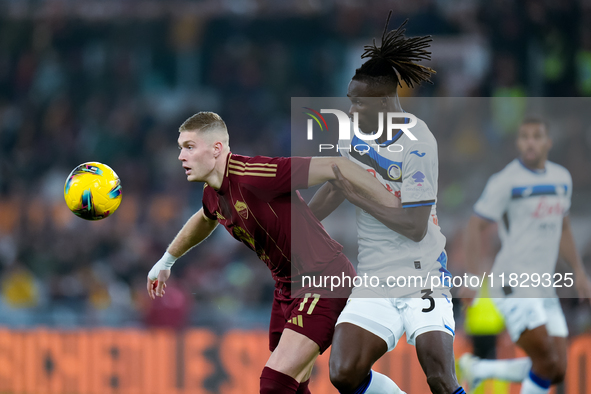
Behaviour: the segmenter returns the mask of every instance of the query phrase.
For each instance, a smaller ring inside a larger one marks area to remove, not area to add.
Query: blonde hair
[[[179,129],[179,132],[188,131],[195,132],[205,137],[212,136],[214,133],[222,137],[222,141],[227,147],[229,143],[229,137],[226,125],[222,118],[217,113],[204,111],[195,114],[183,122]]]

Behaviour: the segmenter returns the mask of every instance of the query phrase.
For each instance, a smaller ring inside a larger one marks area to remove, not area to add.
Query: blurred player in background
[[[319,190],[310,203],[311,210],[322,221],[347,198],[361,209],[357,209],[357,225],[359,248],[358,275],[378,276],[384,283],[389,276],[420,276],[424,278],[449,274],[446,268],[445,238],[437,224],[436,208],[438,169],[437,142],[424,122],[420,120],[411,130],[418,141],[411,140],[401,129],[388,141],[385,132],[374,141],[363,141],[357,137],[350,141],[339,141],[339,147],[357,146],[357,149],[340,149],[341,154],[372,174],[392,193],[401,199],[403,208],[392,208],[373,203],[356,192],[344,178],[339,177],[339,187],[327,183]],[[416,346],[417,355],[433,393],[448,394],[464,393],[455,376],[453,345],[455,325],[449,288],[439,289],[436,294],[429,289],[410,287],[396,290],[396,296],[386,287],[381,288],[355,287],[337,323],[330,360],[331,381],[341,393],[402,393],[391,379],[371,369],[374,363],[387,352],[392,350],[405,332],[408,342]],[[375,45],[367,46],[362,58],[370,58],[356,72],[348,86],[348,96],[351,100],[350,115],[358,114],[359,129],[367,134],[377,131],[380,113],[403,112],[397,94],[398,85],[403,81],[410,87],[423,81],[428,81],[433,70],[415,62],[430,58],[429,45],[430,37],[404,38],[405,23],[397,29],[387,32],[390,14],[383,34],[381,48]],[[404,150],[388,148],[394,144],[402,145]]]
[[[228,132],[225,124],[219,115],[209,112],[200,112],[181,124],[178,142],[180,150],[179,158],[190,182],[206,182],[203,195],[203,207],[189,219],[172,242],[161,260],[157,262],[148,275],[147,288],[151,298],[164,295],[165,282],[170,276],[170,268],[175,260],[209,236],[219,222],[237,239],[256,252],[259,258],[269,267],[276,282],[269,334],[271,355],[261,375],[260,393],[309,393],[308,382],[315,359],[330,346],[336,320],[346,301],[351,288],[340,288],[341,293],[321,298],[320,289],[301,288],[292,294],[292,285],[301,283],[301,274],[334,275],[354,276],[355,272],[350,262],[341,252],[342,246],[330,238],[321,225],[295,190],[308,187],[335,178],[332,166],[337,163],[347,179],[363,189],[362,193],[374,195],[376,203],[394,206],[399,202],[378,182],[357,166],[344,159],[334,158],[291,158],[247,157],[230,153]],[[291,234],[292,225],[298,234]]]
[[[482,234],[493,222],[497,222],[502,243],[502,247],[495,260],[492,271],[494,275],[490,295],[504,318],[506,327],[513,341],[525,351],[528,357],[510,360],[481,360],[468,353],[460,358],[460,369],[471,390],[483,379],[494,378],[522,383],[521,394],[537,394],[547,393],[552,385],[563,381],[566,371],[568,328],[553,285],[555,269],[558,257],[563,259],[574,269],[574,284],[581,298],[591,298],[591,286],[575,246],[568,214],[571,203],[572,183],[570,173],[563,167],[547,160],[552,144],[546,124],[539,119],[527,119],[520,126],[517,137],[518,158],[509,163],[503,170],[490,178],[481,197],[474,206],[474,213],[469,221],[467,236],[467,261],[474,274],[482,274],[478,266],[480,258],[480,241]],[[523,280],[522,272],[532,278],[542,279],[542,283],[533,279],[526,284],[531,287],[520,287]],[[508,283],[508,273],[520,274],[518,283]],[[500,273],[505,273],[505,286],[501,288]],[[566,278],[563,284],[568,285]]]

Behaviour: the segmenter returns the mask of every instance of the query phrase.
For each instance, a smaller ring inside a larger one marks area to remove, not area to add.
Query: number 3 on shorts
[[[429,299],[430,304],[428,308],[423,308],[422,311],[426,313],[431,311],[433,310],[435,306],[435,302],[433,298],[430,295],[434,292],[428,289],[423,289],[425,290],[421,290],[421,292],[423,295],[421,298],[425,300]]]
[[[320,298],[320,294],[316,294],[306,293],[304,298],[302,302],[300,304],[298,311],[302,312],[305,306],[305,305],[310,297],[314,298],[309,307],[307,313],[308,315],[312,314],[313,311]]]

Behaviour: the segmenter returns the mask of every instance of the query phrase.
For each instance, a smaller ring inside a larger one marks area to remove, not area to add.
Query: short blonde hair
[[[188,131],[196,132],[204,136],[208,136],[215,132],[223,136],[224,141],[227,145],[229,141],[229,137],[226,125],[222,118],[217,114],[213,112],[202,111],[192,116],[183,122],[179,129],[179,132]]]

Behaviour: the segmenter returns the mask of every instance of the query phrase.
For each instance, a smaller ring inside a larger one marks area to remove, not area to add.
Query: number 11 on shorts
[[[313,311],[320,298],[320,294],[316,294],[306,293],[304,298],[302,302],[300,304],[298,311],[302,312],[307,302],[310,297],[313,297],[313,300],[310,305],[307,312],[308,315],[312,314]]]

